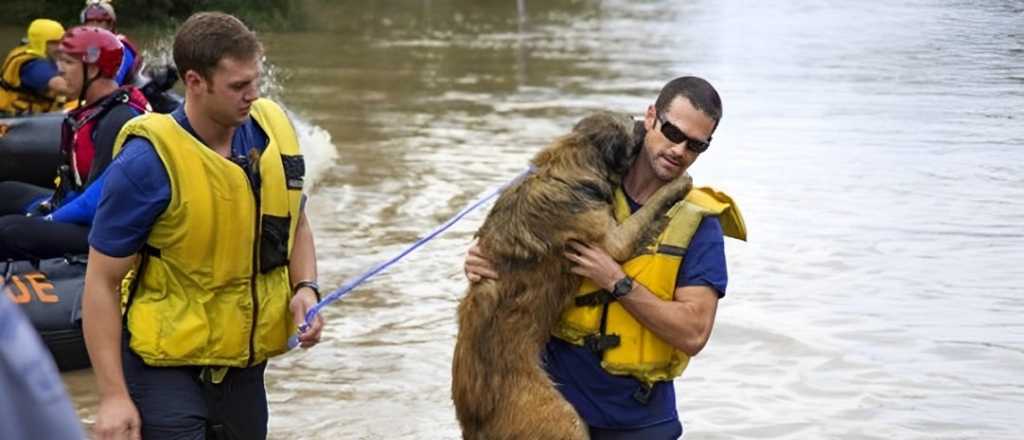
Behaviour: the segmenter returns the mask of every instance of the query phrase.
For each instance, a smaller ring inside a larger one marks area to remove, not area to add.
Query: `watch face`
[[[630,277],[626,277],[616,282],[613,290],[612,295],[617,298],[624,296],[629,293],[632,289],[633,285],[633,281]]]

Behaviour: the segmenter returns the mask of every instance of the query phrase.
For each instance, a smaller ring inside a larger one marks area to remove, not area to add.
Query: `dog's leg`
[[[615,261],[624,261],[630,258],[634,252],[636,243],[640,239],[645,228],[656,220],[678,201],[685,197],[692,186],[692,178],[685,172],[684,174],[658,189],[637,212],[633,214],[620,224],[616,223],[614,217],[609,216],[610,224],[603,243],[604,248]]]

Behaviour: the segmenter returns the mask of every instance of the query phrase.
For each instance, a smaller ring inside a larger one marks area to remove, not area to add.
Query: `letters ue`
[[[12,301],[18,304],[22,304],[30,302],[33,294],[41,303],[55,303],[59,302],[59,297],[53,294],[53,284],[49,282],[45,274],[38,272],[32,272],[27,274],[11,276],[8,282],[4,288],[4,291]]]

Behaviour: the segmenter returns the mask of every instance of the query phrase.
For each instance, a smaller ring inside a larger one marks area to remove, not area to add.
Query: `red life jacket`
[[[125,86],[92,104],[69,112],[65,119],[64,128],[62,135],[61,148],[63,159],[60,175],[60,181],[58,192],[65,190],[79,191],[83,189],[86,183],[96,177],[89,174],[96,151],[93,136],[93,132],[97,124],[112,108],[122,104],[128,105],[143,113],[149,112],[149,105],[144,95],[135,86]]]

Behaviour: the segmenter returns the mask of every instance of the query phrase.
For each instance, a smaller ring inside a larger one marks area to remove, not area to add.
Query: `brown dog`
[[[501,274],[498,280],[485,280],[472,284],[458,309],[459,332],[453,358],[452,395],[465,440],[562,440],[588,438],[586,426],[569,403],[563,399],[541,366],[541,351],[565,307],[569,304],[582,280],[570,272],[571,263],[562,256],[570,239],[599,244],[617,261],[627,260],[665,228],[667,209],[684,197],[691,185],[687,174],[660,188],[642,207],[620,226],[615,220],[612,207],[613,191],[635,157],[643,137],[629,117],[602,112],[581,120],[571,133],[556,140],[533,159],[534,173],[503,191],[477,234],[480,247]]]

